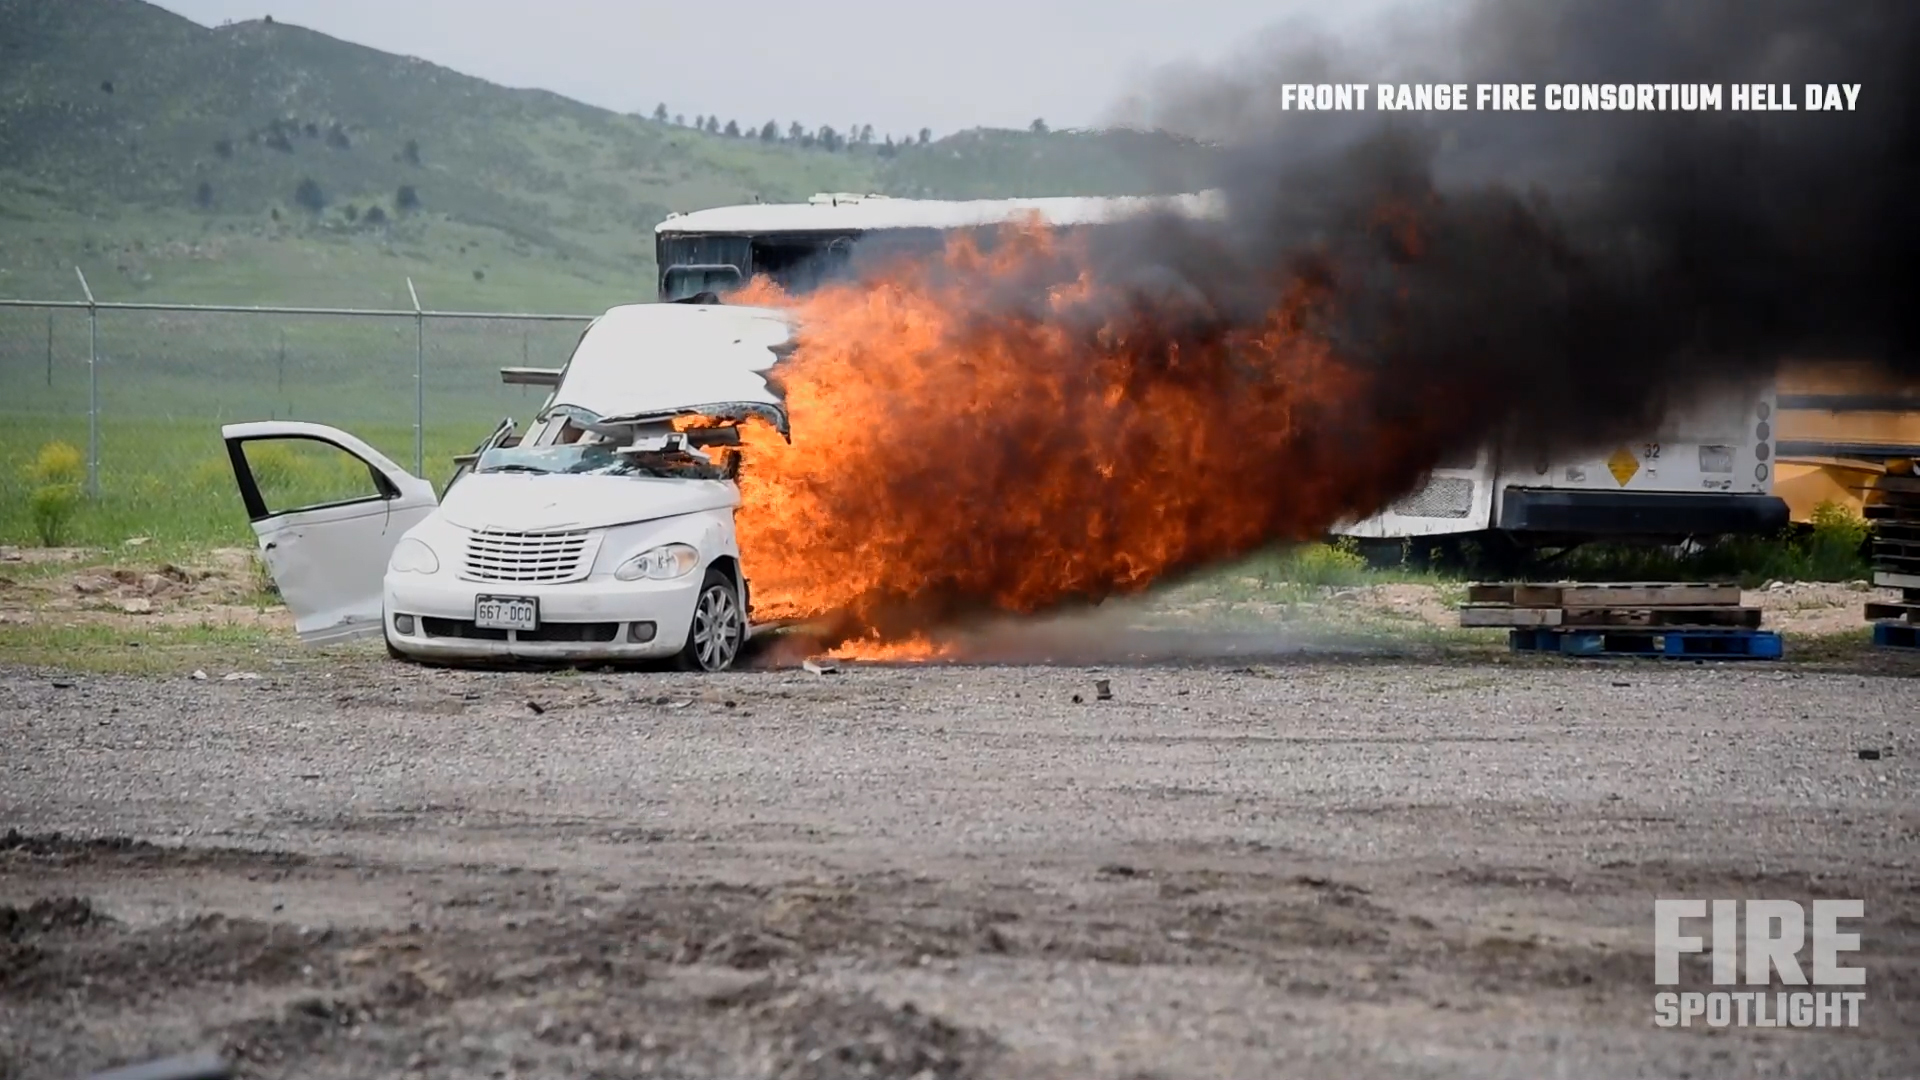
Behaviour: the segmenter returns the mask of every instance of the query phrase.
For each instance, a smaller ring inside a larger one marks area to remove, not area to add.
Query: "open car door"
[[[392,551],[405,532],[434,511],[438,501],[431,483],[411,475],[362,440],[331,427],[291,420],[231,424],[222,429],[235,478],[269,573],[293,616],[300,639],[313,645],[382,633],[383,578]]]

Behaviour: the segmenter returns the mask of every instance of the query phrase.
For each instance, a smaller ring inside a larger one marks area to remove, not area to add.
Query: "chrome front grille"
[[[589,531],[539,532],[473,531],[468,537],[463,577],[473,580],[508,582],[565,582],[584,577],[589,567]]]

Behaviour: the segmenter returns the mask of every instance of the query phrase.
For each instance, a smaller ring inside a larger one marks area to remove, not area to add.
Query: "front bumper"
[[[398,652],[421,659],[550,662],[599,661],[641,661],[672,656],[684,648],[703,576],[696,572],[671,581],[622,582],[609,577],[562,584],[537,584],[465,581],[450,574],[424,575],[389,573],[384,584],[384,615],[386,639]],[[527,597],[537,600],[539,629],[532,632],[481,630],[473,625],[475,601],[481,595]],[[632,642],[629,628],[638,623],[653,624],[651,640]],[[396,616],[411,616],[411,633],[401,633],[396,627]]]
[[[1508,488],[1504,491],[1498,527],[1504,531],[1591,536],[1675,537],[1775,532],[1788,526],[1789,514],[1786,501],[1772,495]]]

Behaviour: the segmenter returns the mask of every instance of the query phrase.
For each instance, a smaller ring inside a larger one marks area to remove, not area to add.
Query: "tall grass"
[[[65,537],[68,525],[80,504],[84,465],[80,450],[65,442],[53,440],[41,446],[35,457],[20,470],[27,489],[26,504],[35,533],[42,544],[49,547],[58,545]]]
[[[1543,568],[1551,577],[1599,580],[1730,580],[1752,587],[1772,580],[1831,582],[1850,581],[1871,578],[1871,565],[1865,551],[1868,524],[1843,506],[1827,502],[1815,509],[1810,525],[1793,527],[1773,536],[1727,537],[1690,549],[1599,544],[1577,550]]]
[[[56,538],[59,543],[90,547],[117,547],[132,538],[147,538],[154,546],[148,550],[253,545],[255,541],[231,471],[216,419],[122,420],[102,427],[101,495],[85,498],[75,480],[75,501]],[[28,545],[46,542],[35,514],[33,494],[38,486],[30,474],[41,444],[72,437],[73,421],[62,418],[9,417],[9,438],[0,444],[0,544]],[[305,491],[319,497],[365,483],[365,472],[352,476],[343,460],[311,460],[267,444],[250,453],[269,499],[293,506]],[[452,456],[470,449],[486,433],[486,423],[430,428],[426,434],[427,473],[438,484],[450,474]],[[412,460],[411,426],[346,424],[348,429],[402,463]]]

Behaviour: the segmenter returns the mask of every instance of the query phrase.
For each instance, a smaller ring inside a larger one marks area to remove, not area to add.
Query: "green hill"
[[[1198,148],[1163,135],[1129,132],[1036,134],[979,130],[912,147],[854,146],[835,151],[715,134],[592,107],[543,91],[512,89],[289,25],[258,21],[209,29],[138,0],[0,0],[0,297],[73,297],[76,262],[103,298],[391,306],[404,303],[409,275],[432,307],[587,310],[649,295],[653,278],[651,228],[666,212],[739,202],[796,200],[825,189],[939,197],[1136,193],[1192,187],[1206,163]]]

